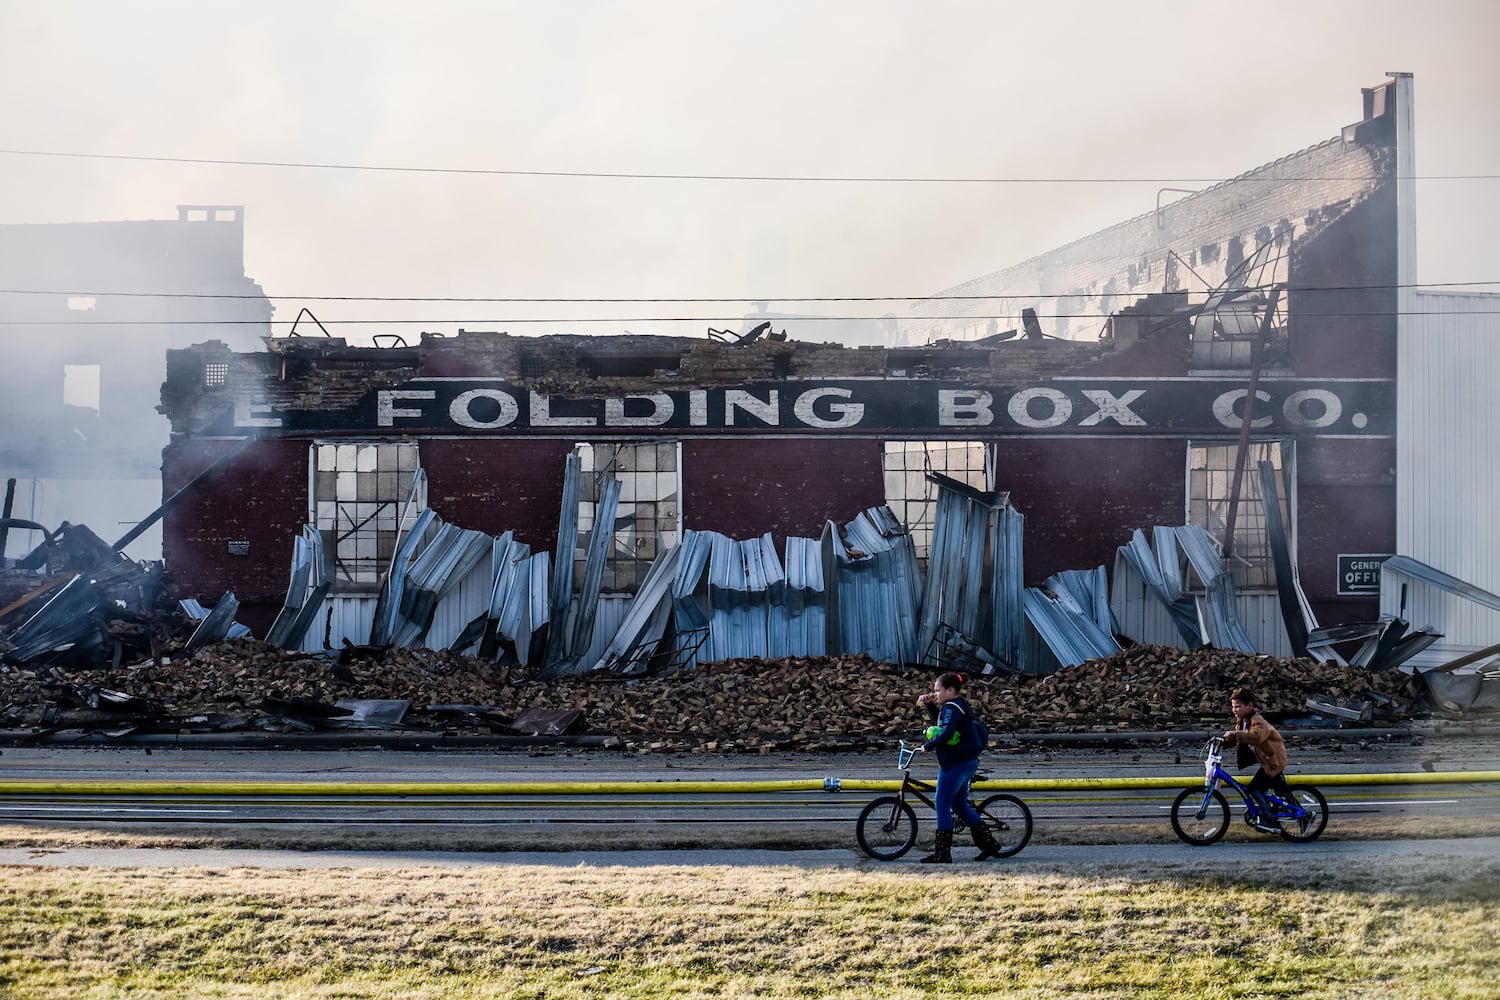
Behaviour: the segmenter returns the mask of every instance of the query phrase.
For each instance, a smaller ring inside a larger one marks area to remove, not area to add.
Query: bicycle
[[[936,784],[914,778],[910,774],[911,761],[921,748],[900,741],[897,766],[902,772],[902,784],[897,794],[878,797],[865,806],[857,819],[856,834],[861,851],[874,859],[888,861],[899,859],[915,845],[918,838],[918,826],[916,812],[907,800],[911,796],[935,811],[934,800],[924,793],[936,792]],[[1001,848],[994,857],[1010,857],[1020,852],[1032,837],[1033,823],[1030,811],[1021,798],[1001,792],[976,802],[971,798],[970,803],[979,814]],[[968,828],[960,816],[955,815],[955,833]],[[966,786],[960,794],[970,796],[971,788]]]
[[[1328,816],[1327,801],[1319,790],[1307,785],[1289,786],[1289,798],[1270,790],[1263,793],[1270,808],[1266,810],[1256,801],[1247,787],[1222,768],[1223,737],[1213,737],[1205,744],[1205,787],[1186,789],[1177,796],[1171,808],[1171,823],[1178,837],[1187,843],[1196,846],[1208,846],[1225,836],[1230,824],[1230,806],[1218,787],[1222,782],[1239,794],[1244,804],[1246,822],[1259,831],[1262,824],[1277,827],[1276,832],[1285,840],[1300,843],[1314,841],[1325,829]]]

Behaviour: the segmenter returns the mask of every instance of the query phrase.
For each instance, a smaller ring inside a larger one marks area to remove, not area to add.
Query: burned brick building
[[[183,205],[171,220],[0,225],[0,268],[6,276],[6,290],[0,292],[7,384],[0,396],[0,481],[14,478],[13,516],[54,529],[63,520],[87,524],[111,540],[125,534],[130,520],[146,516],[159,503],[161,449],[168,441],[168,422],[158,411],[163,352],[218,336],[241,350],[256,350],[270,330],[271,303],[244,271],[242,207]],[[43,540],[34,532],[18,530],[9,535],[9,556],[17,556]],[[152,538],[142,557],[159,558],[159,538]]]
[[[1300,577],[1302,604],[1323,624],[1375,620],[1386,607],[1368,564],[1401,550],[1398,486],[1402,313],[1411,271],[1409,79],[1366,90],[1364,116],[1331,140],[950,293],[995,296],[1017,305],[1015,324],[923,319],[956,306],[939,294],[905,320],[907,346],[857,347],[808,342],[795,328],[733,343],[720,338],[426,335],[415,346],[355,347],[334,338],[284,338],[253,354],[216,341],[170,352],[161,406],[173,427],[162,465],[167,566],[181,594],[210,600],[233,589],[245,624],[265,630],[282,605],[289,553],[306,524],[322,541],[331,607],[312,643],[367,640],[382,581],[401,545],[402,507],[426,507],[464,528],[520,540],[580,568],[600,510],[612,512],[599,604],[628,604],[664,553],[697,532],[787,546],[785,582],[794,577],[792,541],[887,507],[923,562],[943,540],[934,537],[934,480],[1026,517],[1019,577],[1035,589],[1069,571],[1115,566],[1112,628],[1138,641],[1173,642],[1171,615],[1141,598],[1145,583],[1119,571],[1116,557],[1140,530],[1194,525],[1216,543],[1249,644],[1266,652],[1290,652],[1278,578]],[[573,455],[585,484],[575,497],[563,472]],[[604,481],[619,482],[618,505],[601,506]],[[601,637],[625,613],[599,611]],[[1278,530],[1292,561],[1276,571]]]

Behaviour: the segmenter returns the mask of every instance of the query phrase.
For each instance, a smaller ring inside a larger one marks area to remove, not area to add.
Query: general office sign
[[[417,378],[395,387],[373,390],[355,405],[340,409],[279,409],[248,396],[237,400],[233,421],[237,428],[278,428],[288,431],[361,431],[380,433],[619,435],[715,433],[919,434],[937,436],[1060,434],[1094,435],[1219,434],[1240,429],[1248,390],[1244,380],[1184,378],[1072,378],[1009,386],[906,379],[843,379],[777,382],[727,387],[671,389],[613,395],[558,395],[485,378]],[[1263,434],[1388,436],[1394,432],[1394,386],[1387,380],[1282,380],[1260,379],[1251,413],[1253,428]]]

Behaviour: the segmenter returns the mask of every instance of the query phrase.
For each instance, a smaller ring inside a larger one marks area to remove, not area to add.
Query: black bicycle
[[[901,787],[895,795],[881,796],[870,802],[859,815],[856,826],[857,840],[862,851],[876,860],[889,861],[901,858],[917,843],[918,823],[916,813],[907,798],[914,798],[935,810],[934,800],[926,793],[936,792],[936,784],[911,777],[910,763],[920,748],[901,741],[898,752],[898,765],[903,775]],[[1010,857],[1020,852],[1030,840],[1033,830],[1033,821],[1029,808],[1021,799],[1011,794],[999,793],[971,803],[1000,847],[995,857]],[[968,829],[961,817],[955,815],[955,833]],[[971,788],[966,786],[960,794],[970,796]]]

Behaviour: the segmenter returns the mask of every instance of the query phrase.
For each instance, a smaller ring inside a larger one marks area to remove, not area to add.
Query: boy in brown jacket
[[[1255,693],[1242,686],[1231,693],[1231,708],[1236,721],[1235,729],[1224,734],[1224,747],[1238,747],[1237,767],[1241,769],[1258,762],[1259,768],[1247,788],[1267,817],[1271,811],[1263,793],[1270,788],[1286,799],[1292,797],[1284,776],[1287,763],[1285,742],[1280,734],[1257,710]],[[1252,825],[1263,832],[1280,833],[1279,827],[1265,819]]]

